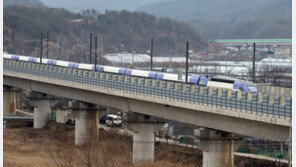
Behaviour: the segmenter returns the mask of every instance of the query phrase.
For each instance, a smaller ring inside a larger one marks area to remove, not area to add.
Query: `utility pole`
[[[43,48],[42,50],[43,40],[43,34],[41,31],[41,35],[40,46],[40,65],[42,62],[42,54]]]
[[[13,27],[12,36],[12,46],[15,50],[16,46],[15,48],[16,45],[15,44],[15,29]]]
[[[94,68],[96,72],[97,68],[96,70],[97,62],[97,37],[95,37],[95,68]]]
[[[100,35],[100,41],[101,47],[100,45],[101,51],[101,56],[103,56],[104,52],[103,48],[102,37],[104,36]]]
[[[253,68],[252,72],[253,76],[252,74],[253,82],[254,84],[255,80],[255,57],[256,45],[257,44],[253,43]]]
[[[58,61],[59,53],[59,47],[58,49],[59,45],[59,37],[57,35],[57,39],[56,50],[57,54],[56,52],[57,58]]]
[[[12,36],[12,40],[16,39],[15,38],[15,29],[13,27]]]
[[[188,65],[189,51],[189,43],[187,40],[186,45],[186,83],[188,83]]]
[[[151,38],[150,52],[150,69],[152,72],[153,64],[153,38]]]
[[[49,29],[47,29],[47,57],[48,59],[48,55],[49,41]]]
[[[89,53],[90,52],[89,62],[91,65],[92,53],[92,33],[90,33],[90,49]]]
[[[81,61],[82,63],[84,59],[85,60],[86,59],[84,56],[84,32],[82,29],[82,34],[81,39],[82,37],[81,42],[81,46],[82,44],[81,51]],[[84,61],[85,63],[86,61]]]

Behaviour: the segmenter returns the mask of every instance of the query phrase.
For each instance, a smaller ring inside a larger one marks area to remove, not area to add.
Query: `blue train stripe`
[[[17,61],[19,60],[19,56],[12,56],[11,59]]]
[[[56,60],[52,60],[52,65],[56,65],[57,63],[57,61]]]
[[[73,63],[73,68],[79,69],[77,68],[79,68],[79,64],[77,63]]]
[[[199,85],[200,76],[199,75],[195,75],[190,77],[189,78],[189,83],[196,85]]]
[[[124,75],[126,70],[127,69],[121,68],[120,68],[118,72],[119,74]]]
[[[156,73],[157,72],[149,72],[148,77],[149,78],[155,79]]]
[[[133,70],[131,69],[126,69],[125,74],[125,75],[130,76],[131,76]]]
[[[27,61],[32,62],[36,62],[37,60],[37,58],[29,58],[29,60]]]
[[[48,65],[52,65],[52,60],[48,60],[47,63]]]
[[[104,70],[104,66],[99,66],[98,70],[99,72],[103,72]]]
[[[156,76],[156,80],[163,80],[164,74],[162,73],[157,73]]]

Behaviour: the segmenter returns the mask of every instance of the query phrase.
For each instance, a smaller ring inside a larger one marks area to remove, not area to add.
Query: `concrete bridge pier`
[[[203,167],[234,167],[234,151],[236,151],[240,145],[241,141],[241,139],[236,138],[231,134],[227,132],[225,132],[214,130],[205,129],[200,131],[200,138],[199,145],[198,143],[199,148],[203,150]]]
[[[154,137],[155,137],[154,133],[161,130],[161,128],[165,125],[162,123],[133,123],[127,125],[128,129],[129,129],[134,132],[133,137],[133,164],[141,164],[154,162],[154,146],[155,142]]]
[[[3,93],[3,105],[4,109],[3,107],[4,114],[9,114],[13,113],[14,114],[17,107],[16,106],[16,99],[20,96],[21,92],[21,91],[16,89],[12,87],[4,86]]]
[[[70,102],[69,106],[70,106],[72,110],[72,114],[74,115],[75,119],[75,145],[80,145],[93,140],[96,140],[98,136],[98,128],[97,124],[98,124],[97,120],[98,114],[97,109],[94,104],[85,103],[81,102],[73,101],[75,102]]]
[[[47,95],[46,95],[41,94],[34,97],[30,97],[29,100],[30,105],[34,106],[34,126],[32,126],[36,129],[43,128],[51,119],[51,107],[53,107],[58,101],[57,99]]]
[[[154,162],[154,153],[155,139],[154,141],[155,136],[155,132],[159,132],[164,125],[164,122],[160,119],[155,118],[150,116],[132,113],[131,112],[128,116],[127,124],[127,128],[131,130],[133,133],[133,164],[141,164],[150,163]]]

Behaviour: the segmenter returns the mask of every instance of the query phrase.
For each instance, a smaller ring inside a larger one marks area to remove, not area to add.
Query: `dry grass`
[[[25,166],[35,167],[44,166],[73,167],[77,166],[81,167],[85,166],[90,167],[96,166],[113,167],[124,167],[133,166],[132,161],[132,138],[127,135],[118,135],[116,131],[107,132],[103,130],[100,130],[100,140],[94,139],[81,146],[74,146],[74,127],[56,123],[51,123],[43,129],[37,130],[22,124],[7,125],[7,129],[4,130],[4,166]],[[199,150],[173,146],[168,146],[164,144],[156,144],[155,149],[155,164],[137,165],[135,166],[152,167],[182,167],[186,166],[191,167],[202,167],[202,151]],[[236,166],[275,166],[275,164],[262,161],[255,160],[236,158],[235,162]]]

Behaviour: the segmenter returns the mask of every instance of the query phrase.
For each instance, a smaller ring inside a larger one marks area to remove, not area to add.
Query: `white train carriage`
[[[85,70],[94,70],[94,65],[91,65],[91,64],[84,64],[84,63],[79,63],[79,67],[78,67],[79,69],[85,69]],[[97,66],[97,67],[99,67]],[[98,68],[97,69],[98,69]]]
[[[131,75],[134,76],[146,77],[147,79],[149,76],[149,72],[151,71],[147,71],[134,69],[134,70],[131,71]]]

